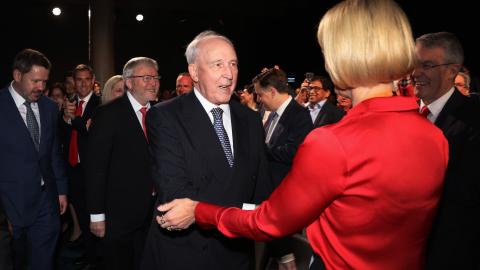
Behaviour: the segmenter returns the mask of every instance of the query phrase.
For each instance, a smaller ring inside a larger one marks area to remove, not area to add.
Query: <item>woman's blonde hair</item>
[[[101,100],[103,105],[104,104],[113,99],[112,90],[114,85],[118,82],[124,79],[123,78],[121,75],[115,75],[110,78],[109,78],[105,84],[103,89],[102,90],[102,95]]]
[[[345,0],[332,8],[324,15],[320,22],[317,35],[319,44],[324,52],[325,66],[335,85],[339,89],[350,89],[362,86],[366,87],[375,85],[379,83],[387,83],[411,73],[416,62],[414,42],[410,25],[407,17],[401,8],[392,0]]]

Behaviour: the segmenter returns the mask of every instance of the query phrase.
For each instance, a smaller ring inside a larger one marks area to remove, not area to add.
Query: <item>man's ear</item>
[[[197,65],[195,64],[189,64],[188,67],[189,72],[192,78],[193,82],[197,83],[198,81],[198,72]]]
[[[13,77],[15,82],[20,82],[23,75],[22,74],[18,69],[14,69],[13,72]]]
[[[132,80],[128,78],[125,80],[125,85],[127,89],[132,89],[133,85],[132,87]]]

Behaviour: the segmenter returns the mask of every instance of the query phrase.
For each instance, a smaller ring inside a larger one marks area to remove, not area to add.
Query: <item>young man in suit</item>
[[[266,152],[272,174],[273,188],[277,187],[290,170],[296,151],[308,133],[314,128],[309,114],[306,108],[300,105],[290,96],[285,72],[279,69],[272,68],[256,76],[253,80],[254,87],[259,100],[267,110],[271,111],[268,119],[265,124],[266,146]],[[267,243],[267,249],[269,254],[277,259],[280,269],[296,269],[295,258],[293,253],[292,240],[290,236],[285,238]]]
[[[139,264],[148,227],[151,221],[153,206],[152,192],[153,188],[153,182],[151,176],[151,162],[146,135],[145,117],[151,101],[155,100],[160,84],[158,72],[158,66],[155,60],[144,57],[137,57],[128,61],[124,67],[123,76],[127,92],[121,97],[103,106],[99,107],[90,127],[86,166],[86,179],[87,203],[90,215],[90,226],[92,233],[98,237],[104,237],[105,248],[104,253],[105,265],[107,269],[140,269]]]
[[[480,159],[480,105],[477,99],[468,98],[460,93],[454,86],[455,78],[463,63],[463,50],[461,44],[453,34],[444,32],[423,35],[416,40],[416,51],[419,62],[413,73],[413,77],[415,81],[415,93],[420,99],[420,107],[421,113],[442,130],[449,143],[449,162],[445,178],[444,188],[437,215],[434,221],[427,249],[427,269],[480,269],[480,244],[479,240],[480,234],[480,171],[478,167]]]
[[[14,258],[15,269],[22,269],[29,259],[31,269],[42,269],[49,270],[54,268],[54,254],[60,230],[59,212],[63,214],[67,206],[67,180],[65,172],[65,166],[59,150],[58,133],[58,107],[55,102],[41,94],[48,79],[51,65],[46,56],[36,50],[24,49],[16,55],[13,65],[13,80],[11,84],[0,91],[0,125],[2,129],[0,135],[0,203],[12,228],[13,234]]]
[[[77,263],[95,264],[96,257],[94,239],[90,233],[89,226],[90,222],[89,213],[86,206],[85,187],[84,164],[86,160],[86,151],[88,139],[88,127],[92,117],[96,109],[100,104],[100,98],[93,93],[93,87],[95,80],[93,69],[89,66],[84,64],[79,64],[73,71],[73,77],[76,94],[72,100],[65,101],[65,106],[62,117],[61,125],[64,141],[63,145],[68,163],[67,172],[69,180],[70,200],[78,217],[80,227],[82,231],[82,236],[86,249],[85,261],[82,260]]]
[[[336,123],[342,119],[344,115],[344,111],[340,109],[333,104],[329,102],[328,98],[333,94],[334,88],[333,84],[329,78],[317,75],[315,75],[308,84],[309,92],[309,102],[305,105],[309,109],[312,121],[315,128],[330,124]]]
[[[263,200],[271,188],[269,184],[268,167],[263,149],[264,141],[262,124],[257,114],[246,107],[230,99],[236,85],[238,73],[236,52],[230,40],[211,31],[206,31],[199,34],[188,46],[186,52],[189,71],[194,82],[194,91],[167,102],[156,105],[148,112],[147,125],[150,149],[154,159],[153,176],[159,188],[157,205],[177,198],[192,197],[220,204],[241,207],[246,203],[254,203]],[[253,241],[241,239],[228,239],[217,232],[202,231],[195,226],[179,231],[171,227],[163,230],[157,223],[159,215],[149,230],[142,269],[253,269],[254,263]]]

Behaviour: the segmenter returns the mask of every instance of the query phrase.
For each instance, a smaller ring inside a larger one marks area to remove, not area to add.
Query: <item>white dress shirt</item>
[[[435,122],[446,103],[456,89],[453,86],[451,89],[439,98],[428,105],[424,104],[423,100],[420,101],[420,111],[425,106],[427,106],[430,111],[430,113],[427,117],[427,119],[431,121],[433,123]]]
[[[314,105],[309,104],[311,103],[307,103],[307,106],[305,106],[309,109],[312,120],[312,123],[315,123],[315,121],[321,109],[327,100],[328,99],[325,99]],[[313,108],[311,107],[313,106]]]

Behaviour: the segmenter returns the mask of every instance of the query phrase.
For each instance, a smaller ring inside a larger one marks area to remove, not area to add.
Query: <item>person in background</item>
[[[256,96],[255,90],[253,84],[249,84],[244,86],[243,90],[239,91],[239,95],[240,103],[255,111],[258,111],[257,94]]]
[[[12,228],[14,259],[14,269],[23,269],[29,261],[31,270],[49,270],[54,269],[54,256],[60,231],[60,214],[64,213],[67,207],[67,180],[64,163],[60,151],[58,136],[58,117],[59,113],[57,104],[49,98],[41,95],[49,76],[51,65],[47,57],[40,52],[32,49],[24,49],[15,56],[12,70],[13,80],[9,86],[0,90],[0,150],[0,206],[3,210]]]
[[[480,269],[480,244],[478,240],[480,236],[480,173],[477,166],[480,162],[480,103],[478,99],[465,96],[455,88],[455,78],[462,66],[464,58],[462,45],[454,34],[447,32],[440,32],[421,35],[416,41],[416,50],[418,63],[412,75],[415,82],[415,93],[420,99],[420,113],[442,130],[449,143],[449,163],[445,178],[445,183],[438,211],[433,224],[427,251],[427,260],[426,269]]]
[[[196,222],[195,227],[218,230],[228,237],[245,237],[261,240],[283,237],[308,225],[307,236],[315,254],[311,269],[404,269],[419,270],[424,268],[426,242],[439,201],[448,160],[448,144],[441,131],[418,113],[418,104],[410,97],[393,96],[393,80],[398,79],[411,72],[416,64],[415,48],[411,29],[406,15],[396,2],[389,0],[347,0],[339,3],[325,13],[320,22],[318,30],[318,40],[324,54],[325,66],[340,93],[352,99],[353,107],[340,122],[313,130],[299,147],[290,172],[268,199],[254,210],[246,211],[233,207],[227,207],[184,199],[178,199],[157,208],[167,213],[156,219],[162,227],[183,229]]]
[[[345,113],[349,111],[352,107],[352,100],[348,97],[340,95],[337,95],[337,107],[341,108]]]
[[[334,123],[338,122],[345,115],[344,111],[334,105],[336,103],[336,99],[334,103],[330,102],[331,97],[333,97],[334,90],[334,86],[329,78],[325,76],[315,75],[308,81],[309,97],[309,102],[305,105],[309,110],[312,122],[315,128]]]
[[[271,112],[267,121],[264,126],[265,132],[265,137],[266,151],[272,176],[273,189],[277,187],[287,174],[291,167],[295,153],[307,134],[314,128],[308,110],[304,107],[298,104],[292,97],[289,92],[286,73],[282,69],[273,68],[265,71],[257,75],[252,81],[257,95],[265,108]],[[265,245],[269,255],[276,259],[280,270],[285,269],[296,269],[296,260],[293,251],[293,240],[290,236],[281,239],[269,242]]]
[[[468,96],[470,95],[470,77],[467,73],[461,72],[459,72],[455,78],[454,84],[457,90],[461,92],[463,95]]]
[[[68,100],[69,99],[73,97],[76,93],[75,84],[73,77],[72,71],[68,71],[70,72],[66,72],[64,78],[64,84],[66,92],[66,96]]]
[[[176,95],[178,96],[191,92],[193,89],[193,81],[189,73],[188,72],[184,72],[179,74],[176,80]]]
[[[72,205],[77,217],[82,232],[82,236],[86,251],[83,258],[81,258],[76,262],[79,264],[85,264],[86,267],[94,267],[97,262],[97,255],[95,243],[96,240],[90,232],[89,225],[90,221],[89,214],[87,210],[85,194],[85,182],[83,162],[85,161],[88,142],[88,129],[90,120],[96,109],[100,104],[100,97],[92,93],[95,79],[93,70],[90,66],[83,64],[78,64],[73,71],[74,84],[76,90],[73,101],[67,99],[64,103],[65,105],[60,126],[64,135],[64,146],[66,158],[68,162],[67,168],[67,172],[69,179],[69,197]]]
[[[104,239],[104,263],[107,269],[118,270],[140,270],[140,264],[147,231],[151,221],[153,209],[153,181],[150,173],[151,167],[151,160],[148,149],[148,141],[146,134],[145,118],[151,101],[155,100],[160,85],[157,62],[151,58],[143,57],[137,57],[129,60],[125,65],[123,71],[123,76],[127,90],[126,94],[99,107],[93,118],[90,130],[85,170],[86,174],[86,191],[87,203],[90,215],[90,229],[94,235]]]
[[[109,78],[105,84],[101,94],[101,100],[102,104],[104,104],[125,94],[125,88],[123,79],[121,75],[115,75],[110,78]]]
[[[63,104],[65,100],[66,96],[66,92],[65,88],[63,84],[59,82],[52,84],[51,89],[49,95],[49,97],[57,103],[59,107],[59,111],[60,110],[63,108]]]

